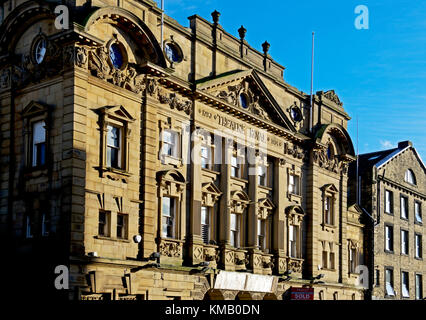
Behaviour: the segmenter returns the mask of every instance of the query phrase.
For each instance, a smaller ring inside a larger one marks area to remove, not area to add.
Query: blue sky
[[[348,128],[356,149],[356,123],[358,117],[359,129],[359,152],[363,153],[386,149],[396,146],[398,141],[411,140],[423,159],[426,160],[426,1],[398,0],[355,1],[349,0],[296,1],[208,0],[165,0],[165,12],[185,27],[189,26],[187,18],[195,13],[210,21],[212,11],[217,10],[221,13],[220,24],[230,33],[238,37],[238,29],[242,24],[247,30],[246,39],[251,46],[261,51],[261,45],[266,39],[271,45],[270,54],[274,60],[286,67],[284,78],[290,84],[305,92],[310,92],[311,32],[315,31],[315,50],[314,91],[334,89],[344,104],[344,108],[352,118]],[[354,23],[357,16],[354,11],[358,5],[366,5],[369,11],[369,30],[356,30]]]

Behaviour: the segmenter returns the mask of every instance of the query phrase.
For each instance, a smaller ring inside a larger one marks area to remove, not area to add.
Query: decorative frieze
[[[171,240],[161,239],[159,247],[159,251],[162,256],[171,257],[181,258],[182,256],[182,245],[179,241],[175,241]]]

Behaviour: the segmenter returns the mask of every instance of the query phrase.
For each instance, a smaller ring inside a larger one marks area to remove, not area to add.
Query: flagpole
[[[356,162],[356,198],[356,202],[359,206],[360,205],[359,196],[359,191],[360,193],[359,186],[359,142],[358,137],[359,133],[358,116],[357,114],[357,150],[356,155],[357,153]]]
[[[310,130],[312,133],[313,123],[313,86],[314,60],[314,32],[312,32],[312,46],[311,65],[311,82],[310,101]]]
[[[161,0],[161,48],[163,51],[164,47],[163,49],[163,45],[164,29],[163,31],[164,23],[164,0]]]

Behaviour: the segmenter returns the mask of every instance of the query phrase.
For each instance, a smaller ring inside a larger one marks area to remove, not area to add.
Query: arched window
[[[405,173],[405,182],[407,182],[411,184],[416,185],[416,179],[414,173],[411,169],[408,169]]]

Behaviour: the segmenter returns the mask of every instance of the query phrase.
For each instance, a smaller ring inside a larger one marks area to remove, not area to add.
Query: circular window
[[[41,64],[43,61],[45,57],[47,49],[47,46],[46,39],[42,37],[40,37],[36,42],[34,46],[34,59],[37,64]]]
[[[239,98],[240,106],[245,109],[248,108],[248,100],[246,95],[244,94],[240,94]]]
[[[123,67],[124,61],[123,53],[122,49],[120,45],[116,43],[112,43],[109,49],[109,56],[112,64],[116,69],[120,69]]]
[[[298,122],[302,120],[302,115],[300,109],[296,107],[294,107],[290,109],[291,119],[292,117],[293,121]]]
[[[178,46],[176,44],[172,43],[166,43],[164,47],[164,51],[167,58],[170,62],[174,63],[178,63],[182,61],[183,60],[183,56],[182,52]]]

